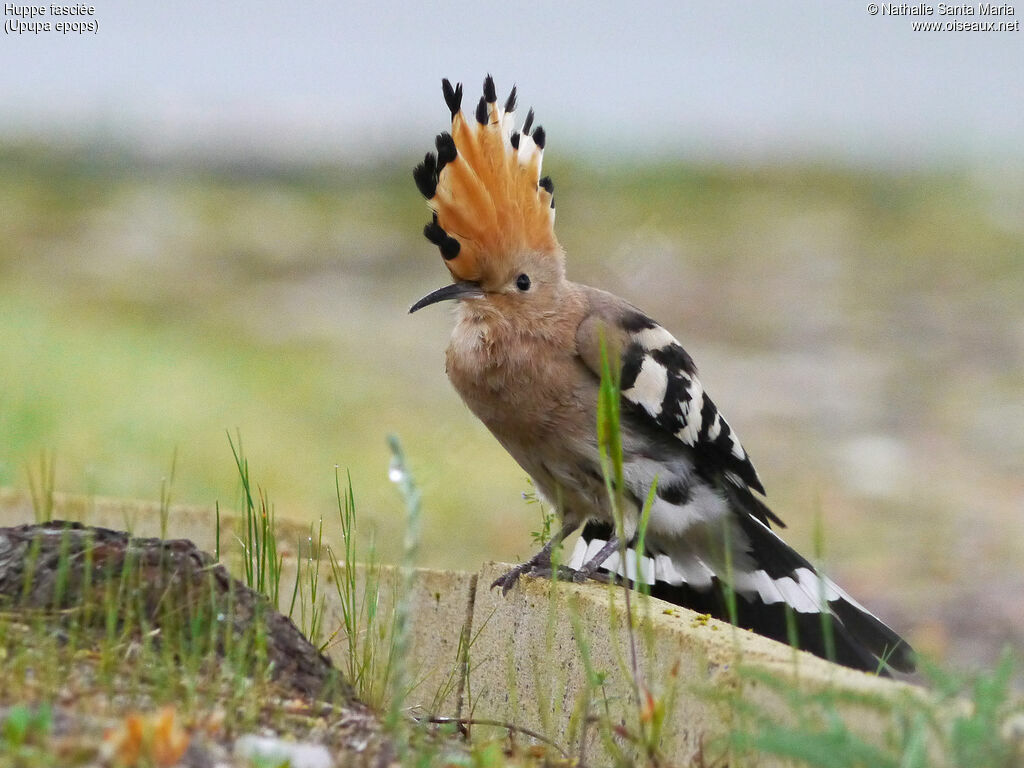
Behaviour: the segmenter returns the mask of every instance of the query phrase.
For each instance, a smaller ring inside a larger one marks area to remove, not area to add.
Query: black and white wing
[[[661,427],[722,471],[730,481],[764,493],[763,485],[748,455],[735,432],[702,386],[693,360],[671,333],[638,310],[623,312],[618,320],[626,341],[621,353],[621,373],[620,388],[624,399],[644,412]]]
[[[616,551],[603,562],[603,570],[647,582],[654,596],[727,621],[735,618],[737,625],[855,668],[871,671],[888,666],[905,672],[914,669],[913,651],[897,634],[816,569],[769,528],[780,521],[754,492],[764,494],[763,486],[739,438],[704,390],[692,359],[670,333],[640,311],[613,296],[595,291],[593,295],[595,310],[576,335],[579,354],[596,375],[600,375],[600,343],[613,346],[620,358],[624,432],[659,435],[630,474],[636,487],[626,489],[638,505],[647,496],[647,487],[657,474],[657,492],[643,554],[628,550],[624,564]],[[598,553],[613,534],[607,521],[591,520],[585,527],[568,564],[577,569]],[[730,528],[729,544],[709,536],[710,528]],[[720,548],[731,547],[731,572],[726,574]],[[736,595],[734,617],[729,611],[728,588]],[[645,477],[639,469],[654,464]],[[702,526],[700,535],[688,535]]]

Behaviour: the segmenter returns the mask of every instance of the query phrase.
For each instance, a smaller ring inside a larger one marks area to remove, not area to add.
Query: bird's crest
[[[515,256],[523,252],[550,253],[552,258],[561,259],[561,250],[553,230],[554,214],[553,185],[549,177],[540,177],[545,135],[542,126],[533,127],[534,117],[531,109],[519,131],[514,128],[515,86],[503,106],[499,106],[493,80],[489,74],[484,82],[483,93],[472,117],[461,111],[462,84],[453,87],[446,78],[442,83],[444,97],[452,116],[451,132],[437,135],[435,153],[428,153],[414,171],[414,179],[434,213],[433,221],[424,228],[424,235],[439,248],[447,266],[456,279],[474,281],[501,275]]]

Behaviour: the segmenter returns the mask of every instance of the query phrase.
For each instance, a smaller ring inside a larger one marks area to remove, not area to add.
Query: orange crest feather
[[[549,254],[559,260],[562,252],[554,233],[553,186],[549,178],[540,178],[545,135],[540,125],[531,132],[533,117],[532,109],[520,131],[513,131],[516,88],[512,91],[503,108],[498,105],[493,81],[489,75],[484,82],[484,93],[473,117],[469,118],[461,111],[462,87],[443,81],[444,97],[452,113],[452,130],[437,137],[437,154],[428,153],[413,175],[434,213],[434,220],[423,229],[427,239],[439,246],[447,267],[457,280],[478,281],[503,275],[517,255],[526,252]]]

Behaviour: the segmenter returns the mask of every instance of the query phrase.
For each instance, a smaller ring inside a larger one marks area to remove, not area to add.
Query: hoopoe
[[[692,358],[669,332],[623,298],[566,279],[564,254],[555,235],[553,184],[540,170],[546,135],[530,109],[520,130],[514,128],[515,87],[501,108],[490,75],[472,116],[461,111],[462,87],[444,80],[441,88],[452,118],[451,131],[438,134],[435,148],[414,171],[414,180],[434,213],[424,236],[438,247],[454,282],[417,300],[410,313],[440,301],[456,300],[456,322],[446,354],[446,372],[458,394],[532,479],[539,493],[557,509],[563,527],[533,558],[511,570],[491,585],[509,591],[521,575],[552,576],[552,549],[582,525],[583,531],[567,564],[573,579],[635,577],[650,585],[651,595],[737,624],[855,668],[913,670],[913,650],[897,634],[816,569],[769,528],[783,523],[758,497],[765,489],[739,438],[702,387]],[[621,364],[620,374],[625,556],[620,555],[598,444],[597,417],[603,349]],[[635,551],[638,521],[653,484],[655,489],[640,559]]]

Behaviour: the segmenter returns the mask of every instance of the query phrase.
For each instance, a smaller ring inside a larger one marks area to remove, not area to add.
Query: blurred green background
[[[840,583],[923,649],[956,664],[989,663],[1006,642],[1024,650],[1024,84],[1020,77],[1020,33],[916,33],[908,16],[870,15],[863,4],[789,0],[727,3],[594,2],[517,8],[472,0],[358,4],[109,0],[96,7],[97,35],[7,35],[0,51],[0,339],[0,485],[26,486],[45,455],[55,461],[58,491],[158,499],[177,455],[173,501],[234,506],[238,484],[226,433],[240,433],[255,477],[282,516],[302,523],[333,515],[335,466],[351,472],[364,533],[374,530],[383,557],[394,558],[402,539],[402,508],[387,478],[386,434],[399,434],[425,497],[423,565],[473,569],[483,559],[513,560],[531,555],[539,511],[522,500],[527,478],[458,400],[442,372],[452,309],[440,305],[409,317],[409,304],[449,279],[439,256],[420,234],[429,215],[410,173],[448,121],[439,86],[441,76],[464,81],[470,108],[488,71],[504,95],[514,82],[548,132],[545,168],[555,181],[559,236],[567,251],[570,277],[617,293],[642,307],[674,333],[698,362],[702,379],[752,455],[792,544],[811,555],[816,519],[824,523],[826,564]]]
[[[530,555],[540,514],[522,500],[527,478],[463,406],[444,378],[442,357],[452,319],[443,307],[408,316],[410,302],[449,279],[435,250],[419,234],[428,214],[409,177],[417,147],[393,164],[297,166],[148,160],[106,147],[9,144],[0,150],[0,430],[0,484],[24,487],[43,454],[55,457],[58,490],[156,499],[176,453],[175,502],[233,505],[237,481],[225,432],[239,430],[255,475],[283,517],[303,522],[334,514],[334,466],[351,472],[365,531],[372,527],[383,556],[394,557],[403,534],[400,504],[387,479],[386,433],[401,436],[425,497],[423,565],[469,569],[483,559],[513,560]],[[700,365],[702,378],[751,451],[792,544],[812,553],[815,517],[825,524],[827,562],[847,589],[902,627],[926,650],[970,660],[993,654],[1002,641],[1020,642],[1024,431],[1024,219],[1024,188],[1011,176],[932,171],[892,173],[795,164],[756,169],[676,162],[610,166],[552,151],[546,165],[558,187],[558,228],[572,278],[609,289],[637,303],[675,332]]]

